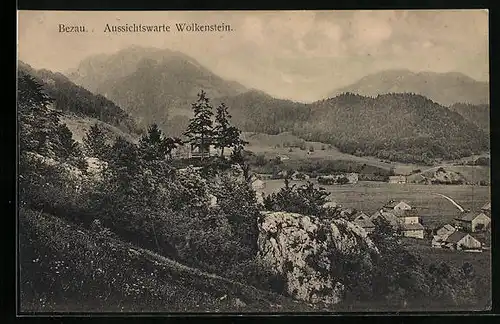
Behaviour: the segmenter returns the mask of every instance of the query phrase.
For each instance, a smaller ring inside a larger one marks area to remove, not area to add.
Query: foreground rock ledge
[[[370,263],[374,254],[378,254],[378,250],[362,228],[345,220],[321,220],[315,217],[285,212],[262,212],[258,220],[259,232],[258,244],[259,256],[268,267],[285,279],[286,291],[294,298],[312,303],[336,304],[342,301],[344,295],[345,287],[340,278],[341,274],[335,266],[345,258],[359,258]]]

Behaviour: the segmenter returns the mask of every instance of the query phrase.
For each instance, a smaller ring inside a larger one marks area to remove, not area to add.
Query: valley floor
[[[361,181],[356,184],[338,185],[320,185],[330,193],[329,200],[339,203],[344,207],[360,210],[370,215],[375,212],[391,199],[398,201],[402,200],[406,201],[412,206],[418,209],[423,225],[432,228],[446,224],[458,216],[458,209],[446,199],[434,194],[439,193],[450,197],[466,208],[477,211],[485,204],[490,201],[490,186],[456,185],[431,185],[409,184],[392,184],[381,182]],[[258,189],[258,193],[267,195],[284,187],[284,180],[264,180],[265,188]],[[307,183],[304,181],[291,181],[291,184],[301,185]],[[309,180],[317,186],[317,179]]]

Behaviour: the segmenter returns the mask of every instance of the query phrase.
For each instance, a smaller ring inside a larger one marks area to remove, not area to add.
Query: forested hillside
[[[434,159],[451,159],[469,155],[488,149],[488,135],[473,123],[465,119],[459,114],[420,95],[407,93],[382,95],[372,98],[348,93],[310,104],[302,104],[289,101],[276,99],[259,92],[252,91],[232,98],[223,98],[230,108],[236,124],[246,131],[276,134],[285,131],[290,131],[306,140],[328,143],[337,146],[342,152],[358,155],[369,155],[387,159],[405,162],[429,162]]]
[[[182,53],[164,49],[146,48],[135,46],[123,50],[111,55],[102,55],[90,57],[81,62],[77,69],[68,73],[68,77],[76,83],[115,102],[145,125],[153,122],[159,124],[165,130],[170,118],[174,116],[176,112],[189,112],[198,92],[203,89],[209,94],[211,98],[234,95],[244,92],[246,88],[238,83],[222,79],[200,64],[194,59]]]
[[[82,116],[95,118],[119,128],[127,132],[136,133],[140,133],[140,129],[132,117],[113,102],[100,95],[96,95],[85,89],[76,85],[65,76],[59,73],[54,73],[47,70],[36,70],[24,62],[18,61],[18,73],[20,78],[26,74],[32,76],[36,81],[42,85],[43,89],[53,100],[52,104],[55,109],[67,113],[71,113]]]
[[[450,110],[457,112],[461,115],[466,119],[470,121],[483,130],[489,133],[490,125],[490,107],[488,104],[476,105],[466,104],[462,103],[458,103],[450,106]]]

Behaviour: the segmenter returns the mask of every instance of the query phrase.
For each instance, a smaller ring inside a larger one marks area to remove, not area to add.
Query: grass
[[[97,119],[89,117],[82,117],[74,115],[69,114],[65,114],[60,118],[61,122],[66,124],[71,131],[73,135],[73,139],[79,143],[83,143],[83,139],[86,133],[90,128],[93,124],[97,123],[105,129],[112,137],[121,136],[133,143],[137,143],[138,139],[137,135],[132,135],[129,133],[123,131],[118,128],[107,123],[101,121]]]
[[[438,193],[446,195],[458,202],[462,207],[474,210],[478,210],[486,203],[490,201],[490,187],[484,186],[452,185],[430,185],[408,184],[392,184],[380,182],[361,182],[351,185],[342,185],[320,186],[327,190],[330,194],[329,199],[349,208],[355,208],[371,215],[390,199],[407,201],[411,205],[419,209],[421,220],[425,226],[433,228],[451,222],[459,213],[458,209],[447,200],[433,193]],[[278,190],[284,186],[283,180],[265,180],[265,188],[257,190],[260,193],[268,194]],[[298,185],[304,184],[304,181],[291,181]],[[313,179],[310,181],[317,184],[317,180]]]
[[[265,291],[191,268],[147,250],[141,249],[125,242],[90,231],[62,220],[54,216],[25,209],[20,209],[20,264],[21,268],[20,283],[21,302],[20,308],[23,313],[36,312],[191,312],[266,312],[291,311],[310,312],[318,309],[308,305],[274,293]]]
[[[476,283],[479,286],[477,291],[482,291],[482,296],[475,308],[477,310],[485,310],[491,306],[491,291],[492,284],[491,279],[492,275],[491,270],[491,254],[490,250],[486,250],[480,253],[476,253],[453,250],[442,248],[432,248],[430,240],[423,240],[411,238],[402,238],[402,242],[406,248],[412,251],[415,255],[419,256],[425,265],[445,263],[451,267],[461,268],[464,263],[468,262],[473,266],[475,275]]]

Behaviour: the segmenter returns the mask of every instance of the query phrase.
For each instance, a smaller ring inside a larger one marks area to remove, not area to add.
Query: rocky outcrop
[[[281,276],[285,282],[286,290],[292,297],[312,303],[334,304],[340,302],[344,297],[345,286],[342,280],[341,263],[348,259],[358,258],[362,262],[371,263],[371,259],[378,251],[375,245],[367,236],[367,232],[357,225],[341,219],[328,221],[309,216],[285,212],[263,212],[258,220],[259,232],[258,245],[260,258],[272,270]]]

